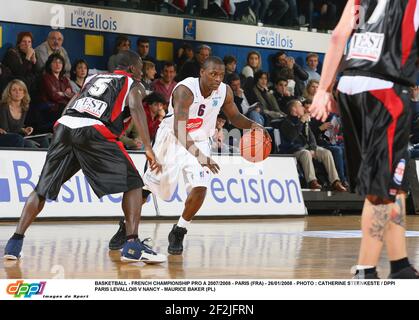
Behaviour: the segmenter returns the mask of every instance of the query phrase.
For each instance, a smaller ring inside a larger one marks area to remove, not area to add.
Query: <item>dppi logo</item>
[[[7,294],[14,295],[14,297],[19,298],[23,296],[25,298],[31,298],[33,294],[34,295],[42,295],[46,285],[46,282],[32,283],[24,283],[23,280],[20,280],[15,283],[9,284],[6,290]]]

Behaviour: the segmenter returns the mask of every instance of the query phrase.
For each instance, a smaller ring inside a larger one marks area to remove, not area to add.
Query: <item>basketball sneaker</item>
[[[365,270],[356,270],[356,266],[354,266],[351,270],[351,272],[353,275],[352,279],[380,279],[376,270],[374,273],[365,273]]]
[[[419,279],[419,272],[411,265],[408,267],[404,268],[398,272],[394,273],[390,273],[389,277],[387,278],[392,279]]]
[[[119,222],[119,229],[111,239],[109,243],[109,249],[112,250],[119,250],[123,248],[126,241],[126,228],[124,218],[121,218]]]
[[[4,258],[8,260],[18,260],[21,256],[21,252],[23,244],[23,239],[19,240],[15,239],[9,239],[6,245],[4,253]]]
[[[184,237],[187,232],[187,229],[185,228],[180,227],[175,224],[172,229],[168,236],[169,244],[168,249],[168,253],[174,255],[178,255],[182,254],[183,250],[183,241]]]
[[[154,264],[166,262],[167,259],[165,255],[157,253],[149,246],[145,243],[147,239],[142,241],[139,239],[132,241],[126,241],[123,247],[121,255],[121,261],[126,262],[142,262],[150,264]]]

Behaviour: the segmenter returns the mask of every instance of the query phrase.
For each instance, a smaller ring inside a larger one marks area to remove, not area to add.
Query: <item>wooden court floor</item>
[[[247,279],[259,278],[274,279],[289,279],[350,278],[350,269],[356,262],[360,242],[359,233],[360,216],[310,216],[295,218],[194,221],[185,239],[185,250],[183,256],[169,256],[168,262],[161,265],[146,265],[142,263],[126,264],[119,261],[120,253],[116,251],[109,251],[107,245],[110,238],[117,229],[117,222],[43,222],[33,224],[26,235],[22,259],[18,262],[0,260],[0,278],[48,279],[53,278],[90,278],[116,279],[143,278],[232,279],[236,278]],[[151,237],[154,241],[154,248],[163,253],[167,253],[167,236],[174,221],[153,221],[147,220],[140,225],[140,238]],[[411,262],[419,267],[419,216],[408,216],[408,250]],[[14,223],[0,223],[0,251],[2,255],[7,240],[15,230]],[[388,275],[389,267],[384,254],[379,265],[380,276],[384,278]]]

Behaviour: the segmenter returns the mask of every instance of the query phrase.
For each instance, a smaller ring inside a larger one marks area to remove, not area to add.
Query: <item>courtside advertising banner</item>
[[[274,215],[305,215],[306,211],[296,168],[295,157],[271,157],[262,162],[256,164],[248,162],[239,156],[219,156],[214,158],[221,168],[220,174],[213,175],[204,204],[198,214],[202,216]],[[37,183],[45,160],[46,152],[42,151],[22,151],[0,150],[0,218],[18,218],[27,198]],[[64,184],[56,201],[48,201],[40,217],[101,217],[122,216],[121,206],[122,194],[109,195],[98,199],[90,187],[83,173],[80,171]],[[157,198],[157,206],[150,196],[142,211],[143,216],[179,216],[183,210],[187,194],[185,190],[185,185],[181,178],[177,188],[168,202]],[[142,174],[146,157],[142,154],[130,154],[138,170]]]

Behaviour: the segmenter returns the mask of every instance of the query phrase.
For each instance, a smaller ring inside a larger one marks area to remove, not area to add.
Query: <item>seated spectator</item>
[[[36,148],[39,144],[33,140],[23,139],[23,146],[21,140],[13,135],[19,135],[22,137],[31,135],[33,131],[33,127],[25,127],[24,124],[27,112],[29,108],[30,98],[26,85],[23,81],[16,79],[10,82],[3,93],[0,105],[0,135],[1,133],[0,145],[4,146],[5,140],[9,140],[9,145],[15,143],[14,147]],[[42,147],[47,147],[48,143],[45,139]]]
[[[254,86],[250,92],[246,92],[246,96],[248,97],[251,104],[260,103],[265,120],[265,125],[269,126],[270,121],[281,118],[287,115],[283,112],[282,112],[273,94],[268,87],[268,73],[263,71],[256,71],[254,78]]]
[[[89,69],[87,62],[83,59],[80,59],[75,62],[71,69],[70,74],[70,84],[73,92],[75,93],[79,93],[84,84],[85,81],[88,75]]]
[[[250,51],[247,56],[246,63],[245,67],[242,69],[241,73],[245,79],[249,78],[250,77],[254,77],[255,72],[261,70],[262,66],[262,61],[260,53],[256,51]]]
[[[348,181],[346,176],[345,155],[345,151],[343,141],[341,122],[339,115],[331,113],[324,123],[314,118],[310,118],[310,127],[316,139],[317,145],[323,147],[332,152],[336,168],[340,179],[346,188],[348,185]],[[303,105],[306,113],[310,114],[309,109],[313,100],[304,100]]]
[[[238,149],[238,148],[229,145],[225,143],[224,129],[223,128],[227,121],[225,114],[221,112],[217,116],[216,127],[214,133],[214,134],[211,139],[212,143],[211,147],[212,151],[212,152],[219,153],[240,153]]]
[[[249,112],[250,106],[250,105],[246,96],[243,89],[241,87],[241,80],[239,76],[235,73],[230,75],[226,78],[226,82],[231,88],[233,92],[234,96],[234,101],[236,105],[240,112],[241,113],[245,115]]]
[[[153,91],[159,93],[164,96],[165,99],[167,104],[169,104],[170,98],[172,93],[174,89],[177,84],[178,83],[174,80],[176,76],[176,68],[174,64],[170,62],[166,62],[163,67],[163,70],[161,74],[161,78],[154,81],[152,87]]]
[[[36,78],[35,67],[36,61],[36,56],[35,51],[32,47],[33,37],[31,32],[20,32],[17,37],[16,47],[13,47],[8,50],[3,60],[3,65],[9,68],[15,79],[19,79],[23,81],[26,85],[30,92],[32,92],[32,85]]]
[[[177,66],[177,70],[181,70],[183,66],[187,61],[192,60],[194,56],[194,52],[193,48],[190,44],[186,43],[184,43],[181,48],[177,51],[177,55],[175,59],[176,64]]]
[[[146,115],[150,138],[152,140],[154,139],[158,128],[161,122],[165,115],[165,110],[164,112],[166,102],[165,97],[158,93],[154,92],[146,96],[143,100],[143,104]]]
[[[293,100],[288,103],[288,108],[289,112],[287,117],[280,125],[280,130],[284,140],[285,152],[294,154],[298,161],[302,166],[307,183],[310,189],[321,189],[322,187],[318,182],[312,159],[315,159],[323,164],[327,172],[330,184],[334,191],[344,192],[348,190],[342,184],[339,178],[332,155],[330,151],[321,147],[317,146],[316,140],[309,124],[310,119],[310,115],[306,113],[300,101],[298,100]]]
[[[224,81],[226,81],[227,77],[232,74],[236,74],[237,60],[234,56],[230,55],[224,57],[223,61],[225,65],[225,74]]]
[[[196,54],[194,58],[193,59],[186,62],[185,63],[180,71],[178,78],[178,82],[183,80],[189,77],[200,77],[200,71],[203,64],[208,58],[211,54],[211,49],[209,46],[205,45],[200,45],[202,46],[199,46]]]
[[[143,61],[143,68],[142,73],[143,73],[141,82],[144,86],[146,90],[146,95],[150,94],[153,90],[152,91],[152,86],[155,76],[157,72],[154,63],[150,61],[146,60],[147,61]]]
[[[315,80],[310,80],[307,85],[303,92],[303,98],[306,99],[310,100],[312,101],[317,91],[319,85],[319,81]]]
[[[274,89],[274,97],[275,97],[280,108],[284,113],[287,113],[287,105],[289,101],[296,99],[296,97],[292,95],[289,89],[288,88],[288,80],[285,78],[278,78],[275,84]]]
[[[129,40],[128,36],[124,35],[118,35],[115,41],[114,50],[113,48],[113,53],[110,57],[108,61],[107,67],[109,72],[114,72],[114,70],[118,67],[116,62],[116,58],[117,54],[121,51],[125,51],[130,50],[131,45],[131,41]]]
[[[139,54],[143,61],[149,61],[155,64],[156,66],[156,59],[149,54],[150,48],[150,41],[148,38],[144,37],[139,37],[137,40],[137,53]]]
[[[36,58],[36,68],[38,72],[44,71],[45,66],[48,59],[52,54],[60,54],[65,62],[64,67],[64,73],[69,73],[71,68],[71,63],[67,52],[63,45],[64,38],[61,32],[54,30],[48,33],[47,40],[37,47],[35,48]]]
[[[317,71],[318,66],[319,62],[319,58],[317,54],[315,53],[309,53],[306,58],[306,62],[307,66],[303,69],[308,73],[308,78],[305,83],[307,86],[308,81],[311,80],[315,80],[320,81],[320,75]]]
[[[74,94],[69,81],[67,77],[64,76],[65,70],[65,59],[59,54],[56,53],[49,56],[45,66],[45,72],[42,78],[39,109],[41,118],[40,122],[39,132],[44,133],[52,132],[53,126],[56,121],[61,115],[65,107]]]
[[[293,94],[298,97],[302,95],[305,86],[304,82],[308,79],[308,74],[302,67],[298,65],[292,57],[288,57],[284,51],[280,51],[274,56],[273,63],[274,65],[271,80],[274,84],[278,78],[283,78],[285,73],[292,73],[293,77],[292,78],[295,82],[295,90]],[[288,76],[287,79],[291,79]]]
[[[135,126],[133,121],[132,120],[128,127],[125,131],[123,135],[118,138],[118,140],[122,142],[124,145],[126,149],[135,150],[142,150],[144,146],[140,138],[140,136]]]
[[[337,16],[337,8],[335,3],[337,2],[340,8],[343,5],[338,3],[343,1],[341,0],[336,0],[332,1],[328,0],[299,0],[299,6],[302,12],[306,16],[306,20],[311,27],[317,28],[323,30],[333,30],[335,27],[339,16]]]
[[[251,8],[253,11],[255,13],[257,22],[263,22],[268,8],[268,6],[271,0],[250,0],[250,4]]]
[[[283,19],[289,8],[289,5],[287,1],[283,0],[273,0],[269,3],[265,18],[264,19],[264,23],[270,25],[275,25],[279,26],[284,25],[284,19]]]

